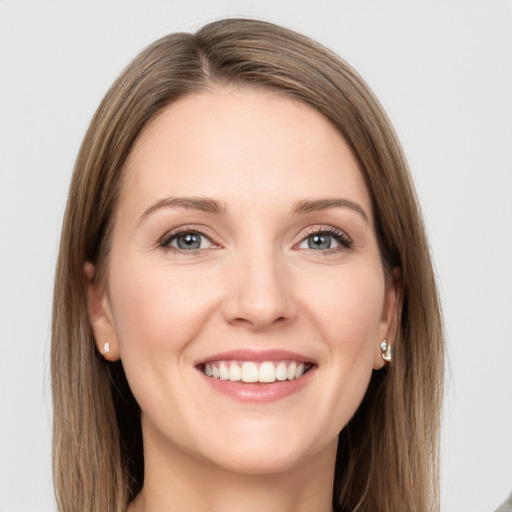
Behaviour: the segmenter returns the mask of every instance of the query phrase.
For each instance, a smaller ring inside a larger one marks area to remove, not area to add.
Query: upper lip
[[[286,350],[277,349],[263,350],[260,351],[251,349],[238,349],[236,350],[228,351],[214,354],[196,361],[194,365],[198,366],[213,361],[233,360],[238,361],[252,361],[256,362],[271,361],[277,361],[290,360],[305,363],[315,363],[312,359],[298,353]]]

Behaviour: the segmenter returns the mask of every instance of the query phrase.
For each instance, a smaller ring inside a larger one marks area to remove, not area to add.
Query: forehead
[[[121,199],[144,203],[168,195],[201,196],[242,200],[255,205],[261,197],[283,202],[308,198],[348,195],[360,202],[370,215],[371,207],[369,197],[356,160],[345,141],[329,121],[312,107],[296,99],[266,89],[231,89],[227,88],[188,96],[167,107],[143,129],[131,152],[125,167],[126,174]]]

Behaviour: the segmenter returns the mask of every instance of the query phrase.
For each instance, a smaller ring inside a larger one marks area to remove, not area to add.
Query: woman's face
[[[143,130],[130,155],[116,213],[106,287],[90,286],[91,319],[99,348],[110,341],[109,359],[121,358],[131,388],[141,408],[145,453],[187,458],[246,473],[283,471],[316,457],[333,459],[339,431],[345,426],[363,399],[373,369],[382,367],[379,345],[392,326],[395,310],[395,292],[392,280],[383,271],[373,223],[371,202],[358,166],[345,141],[322,115],[301,102],[266,90],[225,89],[188,96],[167,108]]]

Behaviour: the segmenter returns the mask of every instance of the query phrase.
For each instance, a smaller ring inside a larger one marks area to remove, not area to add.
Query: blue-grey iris
[[[328,250],[331,246],[331,236],[327,234],[316,234],[308,237],[308,247],[312,249],[321,250]]]
[[[201,245],[201,236],[197,234],[193,233],[186,233],[188,234],[181,235],[177,237],[176,241],[178,248],[186,250],[192,250],[199,249]]]

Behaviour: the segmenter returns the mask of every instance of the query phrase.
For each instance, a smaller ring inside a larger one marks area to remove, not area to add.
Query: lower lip
[[[228,380],[222,380],[207,376],[200,370],[201,374],[213,389],[236,400],[246,402],[258,402],[262,403],[276,401],[284,398],[296,393],[305,387],[311,379],[317,367],[313,367],[298,379],[282,381],[276,381],[272,383],[244,383],[240,381],[233,382]]]

